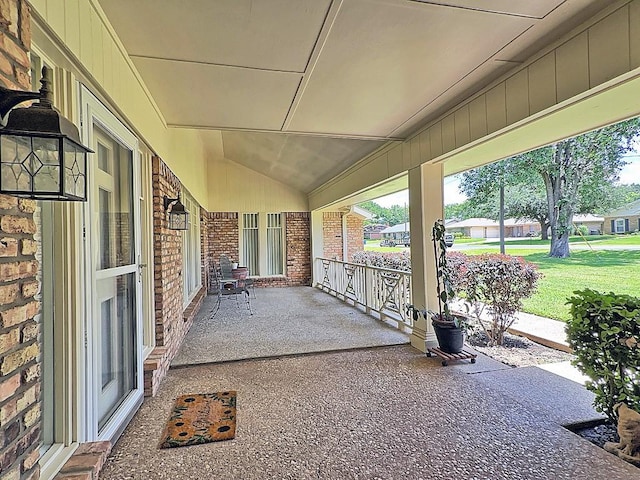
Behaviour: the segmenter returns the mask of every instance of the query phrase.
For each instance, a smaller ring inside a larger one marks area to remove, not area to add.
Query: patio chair
[[[219,263],[220,267],[220,273],[223,279],[228,279],[233,278],[232,271],[232,263],[227,255],[221,255]]]
[[[220,275],[215,268],[211,279],[210,292],[217,296],[216,303],[216,308],[213,314],[214,315],[220,307],[222,299],[225,297],[233,296],[236,302],[238,309],[240,305],[239,296],[244,299],[250,314],[253,315],[253,312],[250,301],[250,293],[246,286],[239,280]]]

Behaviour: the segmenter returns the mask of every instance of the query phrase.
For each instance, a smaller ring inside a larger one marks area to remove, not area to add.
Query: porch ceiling
[[[223,156],[307,193],[391,139],[402,139],[455,103],[476,91],[607,4],[606,0],[452,0],[443,1],[379,0],[165,0],[160,4],[153,0],[99,0],[103,8],[170,127],[199,129],[218,133],[202,135],[211,155]]]

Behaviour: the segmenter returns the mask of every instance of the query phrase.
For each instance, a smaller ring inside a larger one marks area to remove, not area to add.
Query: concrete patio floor
[[[462,363],[443,368],[437,358],[429,358],[407,345],[399,345],[186,366],[171,369],[155,398],[148,398],[115,446],[99,477],[103,479],[189,479],[220,478],[243,479],[518,479],[637,479],[639,470],[568,431],[562,425],[600,417],[591,407],[593,396],[579,384],[538,368],[510,368],[481,355],[476,364]],[[238,390],[237,429],[235,440],[188,447],[160,450],[157,445],[175,398],[183,394]],[[202,336],[205,323],[211,328],[222,319],[216,316],[208,324],[206,304],[186,341],[183,351],[194,337]],[[319,314],[350,309],[331,297],[319,292],[322,306],[314,310]],[[307,322],[318,323],[317,330],[322,330],[322,321],[311,315],[306,320],[295,323],[301,330],[316,331]],[[235,335],[236,343],[243,344],[245,331],[252,322],[247,314]],[[256,307],[272,291],[258,289]],[[374,319],[370,329],[387,328]],[[289,326],[290,336],[305,335]],[[344,336],[354,334],[348,327]],[[317,345],[309,335],[310,346]],[[272,344],[270,351],[279,352]]]
[[[256,298],[251,298],[252,316],[241,297],[238,305],[233,297],[222,298],[220,309],[212,315],[215,305],[215,297],[208,296],[187,335],[179,352],[171,363],[173,367],[205,363],[306,353],[409,343],[408,335],[352,307],[317,289],[309,287],[293,287],[289,288],[256,288]]]

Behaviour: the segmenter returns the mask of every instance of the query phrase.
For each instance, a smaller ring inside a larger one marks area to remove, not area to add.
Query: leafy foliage
[[[522,300],[529,297],[535,292],[540,275],[535,265],[519,257],[497,254],[485,254],[474,256],[468,256],[464,264],[464,269],[460,283],[465,294],[466,300],[471,307],[478,322],[488,337],[491,345],[502,345],[504,334],[516,319],[516,314],[522,307]]]
[[[567,327],[568,340],[577,358],[574,364],[590,379],[586,385],[595,395],[594,405],[597,410],[606,414],[609,419],[616,423],[615,403],[624,402],[632,409],[640,413],[640,298],[612,293],[601,293],[594,290],[586,289],[575,293],[567,302],[570,306],[572,318]]]
[[[383,207],[372,201],[368,201],[360,204],[361,207],[371,212],[374,216],[373,220],[369,220],[365,223],[378,223],[392,226],[409,221],[408,210],[408,206],[394,205],[390,207]]]
[[[392,253],[385,253],[368,251],[355,252],[352,258],[353,263],[404,271],[409,272],[411,271],[411,266],[410,257],[408,252]]]
[[[598,212],[615,206],[616,198],[612,194],[612,187],[625,163],[624,154],[632,149],[633,140],[640,134],[640,119],[634,119],[600,129],[516,156],[463,174],[460,186],[462,191],[476,204],[487,204],[493,212],[497,211],[497,193],[500,185],[504,185],[506,193],[505,215],[517,218],[529,217],[540,221],[543,233],[548,225],[551,230],[550,257],[569,257],[568,237],[571,232],[574,214]],[[498,218],[495,213],[489,217]]]

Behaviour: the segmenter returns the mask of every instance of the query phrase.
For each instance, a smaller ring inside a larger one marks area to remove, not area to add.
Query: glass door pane
[[[95,151],[97,158],[95,173],[93,205],[95,227],[94,234],[96,250],[94,255],[95,297],[93,327],[97,366],[96,378],[98,417],[98,431],[102,429],[130,392],[137,388],[137,350],[137,268],[135,250],[136,240],[134,219],[133,152],[119,142],[98,126],[94,126]]]

